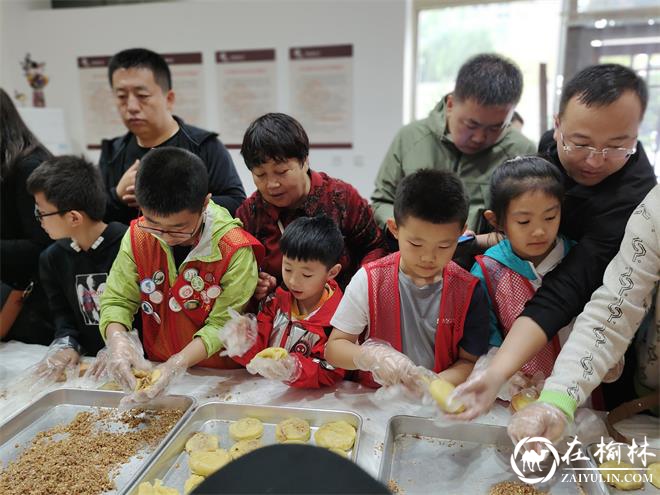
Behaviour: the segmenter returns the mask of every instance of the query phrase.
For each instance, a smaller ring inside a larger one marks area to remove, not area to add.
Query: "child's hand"
[[[388,386],[406,381],[414,374],[416,366],[408,357],[396,350],[387,342],[374,339],[369,339],[360,346],[360,354],[354,358],[354,363],[357,368],[363,371],[371,372],[375,381],[381,385]]]
[[[568,423],[567,417],[560,409],[553,405],[541,402],[537,402],[526,407],[512,416],[508,428],[508,433],[515,445],[523,438],[543,437],[554,443],[562,439]],[[535,445],[532,449],[537,450]]]
[[[106,346],[97,353],[96,357],[87,370],[83,378],[86,380],[96,381],[100,381],[108,372],[107,368],[108,354],[108,350]]]
[[[255,316],[251,314],[241,315],[230,307],[227,312],[231,318],[223,327],[218,330],[218,336],[224,348],[220,355],[225,356],[241,356],[251,348],[255,344],[258,333],[257,322]]]
[[[185,373],[187,369],[185,357],[180,353],[173,355],[165,362],[155,367],[154,371],[160,373],[157,379],[147,387],[124,397],[120,402],[120,408],[131,407],[148,402],[158,396],[166,392],[166,391],[177,378]]]
[[[34,371],[31,374],[34,381],[30,388],[39,389],[47,387],[57,381],[64,381],[77,374],[77,366],[79,359],[79,355],[76,350],[64,344],[60,343],[56,340],[50,345],[45,357],[34,367]]]
[[[473,371],[465,382],[456,388],[448,400],[465,405],[466,410],[451,417],[460,420],[472,420],[488,411],[497,398],[498,393],[502,387],[507,382],[506,377],[502,377],[489,367],[479,368],[476,365]]]
[[[133,373],[132,369],[149,370],[152,368],[152,364],[144,358],[143,349],[138,337],[122,329],[119,330],[115,328],[111,332],[109,327],[106,333],[107,337],[106,343],[108,351],[107,366],[108,372],[113,380],[120,384],[125,391],[133,391],[136,383],[136,379]]]
[[[277,285],[277,281],[275,277],[265,272],[259,272],[259,276],[256,288],[253,296],[255,300],[260,301],[273,291]]]
[[[259,357],[254,357],[246,367],[247,371],[253,374],[258,374],[268,379],[284,382],[288,384],[297,380],[300,376],[302,372],[302,366],[298,358],[294,353],[277,360]]]

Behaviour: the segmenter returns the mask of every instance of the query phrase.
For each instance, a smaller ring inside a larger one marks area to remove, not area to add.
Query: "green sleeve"
[[[382,163],[375,181],[375,189],[372,195],[372,206],[376,223],[382,228],[386,223],[387,219],[393,217],[393,205],[397,186],[404,176],[402,165],[401,140],[400,133],[395,138],[388,150]]]
[[[565,393],[552,390],[543,390],[540,395],[538,402],[542,402],[556,406],[558,408],[566,414],[570,421],[573,421],[575,412],[579,404],[567,394]]]
[[[135,313],[138,311],[141,300],[136,263],[133,256],[130,238],[130,228],[122,239],[120,248],[106,281],[106,287],[101,297],[101,311],[99,329],[104,340],[107,327],[110,323],[119,323],[131,330]]]
[[[218,335],[218,331],[230,318],[227,309],[231,307],[240,314],[251,298],[257,285],[258,275],[258,268],[255,256],[251,247],[242,247],[235,252],[225,273],[220,282],[223,291],[216,300],[203,326],[195,335],[202,339],[209,357],[215,354],[223,347]]]

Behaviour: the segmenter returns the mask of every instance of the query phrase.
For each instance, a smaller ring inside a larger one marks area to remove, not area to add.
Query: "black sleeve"
[[[106,196],[106,213],[104,219],[107,223],[115,221],[127,224],[137,215],[136,209],[129,207],[118,198],[116,192],[116,187],[124,172],[123,168],[117,169],[117,163],[110,163],[113,153],[114,145],[113,147],[114,140],[104,140],[102,143],[102,148],[99,160],[99,166],[104,185]]]
[[[207,165],[209,174],[209,192],[211,192],[213,201],[217,204],[227,209],[233,217],[236,210],[245,199],[246,195],[241,181],[230,154],[224,145],[216,138],[206,139],[202,146],[201,157]]]
[[[464,324],[463,336],[458,345],[466,352],[479,357],[488,351],[489,339],[489,307],[487,297],[480,283],[475,286],[472,296]]]
[[[55,270],[54,266],[58,262],[54,259],[53,249],[48,249],[41,254],[39,262],[40,268],[40,276],[43,288],[46,294],[49,306],[55,327],[54,339],[66,337],[73,338],[76,342],[80,343],[80,332],[76,325],[76,319],[73,310],[69,305],[64,291],[67,290],[62,284],[65,278]]]

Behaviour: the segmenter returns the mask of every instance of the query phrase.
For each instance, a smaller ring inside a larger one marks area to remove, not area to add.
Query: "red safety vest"
[[[195,260],[186,263],[178,275],[174,285],[170,287],[167,255],[156,238],[150,234],[137,227],[137,220],[133,220],[130,227],[131,244],[141,286],[141,302],[144,346],[149,360],[164,361],[181,350],[192,341],[195,334],[204,324],[218,295],[222,290],[221,282],[233,255],[239,248],[251,246],[258,260],[263,258],[264,250],[258,240],[240,228],[233,228],[221,237],[218,244],[222,258],[212,263]],[[241,367],[229,357],[221,357],[216,354],[200,362],[198,366],[226,369]],[[186,280],[183,275],[191,269],[196,270],[199,280]],[[155,298],[153,292],[161,292]]]
[[[452,261],[443,269],[443,285],[435,341],[435,372],[444,371],[458,359],[459,351],[459,343],[463,336],[464,324],[474,289],[478,282],[476,278]],[[365,265],[368,281],[369,299],[369,337],[388,341],[397,351],[402,351],[399,281],[399,271],[400,253],[397,252]],[[371,373],[358,372],[358,381],[367,386],[380,387],[372,378]]]
[[[522,312],[526,303],[534,296],[535,290],[527,278],[492,258],[488,256],[481,255],[476,257],[476,261],[482,269],[493,309],[506,337],[514,322]],[[560,351],[559,338],[556,336],[547,343],[539,353],[522,366],[521,370],[527,375],[532,376],[538,371],[542,372],[546,378],[550,376],[556,359]]]

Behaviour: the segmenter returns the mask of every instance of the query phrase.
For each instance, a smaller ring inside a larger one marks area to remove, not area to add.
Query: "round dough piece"
[[[291,440],[306,442],[310,439],[310,425],[305,419],[293,418],[287,418],[276,425],[275,434],[276,438],[280,443]]]
[[[352,425],[344,420],[324,424],[316,431],[314,437],[317,445],[323,447],[330,448],[334,448],[346,451],[351,449],[355,441],[356,435],[356,430]]]
[[[197,475],[206,477],[215,472],[232,460],[228,452],[223,449],[219,449],[211,452],[195,451],[190,454],[188,462],[191,472]]]
[[[144,482],[139,485],[138,490],[138,495],[179,495],[178,490],[162,485],[162,481],[159,479],[155,479],[153,486],[148,482]]]
[[[655,487],[660,488],[660,462],[656,462],[649,465],[647,470],[647,474],[651,477],[650,481]]]
[[[280,360],[284,359],[288,356],[288,352],[286,349],[279,347],[269,347],[257,353],[255,357],[263,358],[265,359]]]
[[[194,489],[204,481],[205,477],[193,474],[184,482],[184,494],[187,495],[191,493]]]
[[[185,445],[185,449],[189,454],[195,451],[208,451],[206,452],[217,450],[219,446],[219,439],[217,435],[200,432],[196,432],[193,436],[189,438]]]
[[[159,369],[155,369],[151,372],[142,370],[134,369],[132,370],[133,374],[136,378],[135,391],[143,390],[150,387],[154,383],[160,378],[162,373]]]
[[[263,434],[264,428],[262,423],[259,419],[253,418],[243,418],[231,424],[229,428],[229,433],[232,439],[236,441],[245,440],[250,440],[260,438]]]
[[[617,489],[627,491],[641,489],[645,483],[642,480],[636,481],[632,478],[636,474],[640,474],[640,471],[634,470],[634,466],[632,464],[625,462],[619,462],[615,460],[611,460],[603,463],[599,466],[601,470],[600,472],[605,482]],[[623,479],[627,476],[630,481]],[[617,470],[622,468],[627,468],[624,470]]]
[[[304,445],[308,443],[307,442],[302,440],[286,440],[281,442],[283,444],[300,444]]]
[[[348,458],[348,452],[340,449],[332,448],[330,448],[329,450],[334,453],[342,457],[347,458]]]
[[[443,411],[447,413],[453,414],[461,412],[465,409],[463,405],[449,404],[447,400],[456,387],[452,384],[442,379],[434,379],[429,385],[429,391],[432,397],[438,404]]]
[[[241,440],[237,442],[231,447],[229,452],[231,456],[234,460],[244,455],[261,447],[261,441],[258,439],[254,439],[252,440]]]

